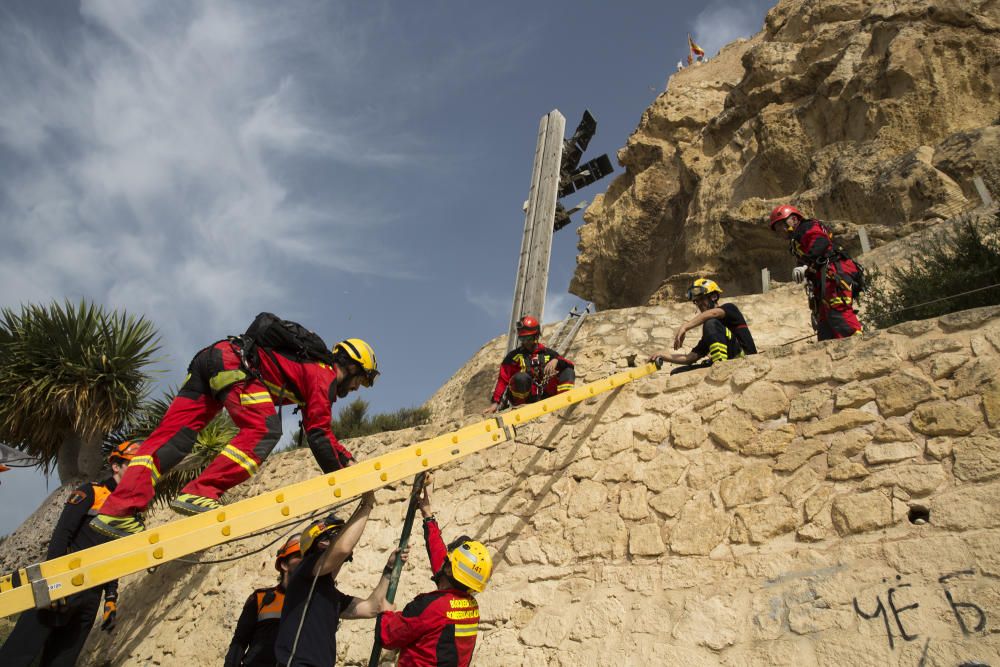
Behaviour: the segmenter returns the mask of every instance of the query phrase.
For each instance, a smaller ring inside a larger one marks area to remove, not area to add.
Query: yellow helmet
[[[371,387],[374,383],[375,379],[379,374],[376,357],[373,348],[363,340],[358,338],[351,338],[342,341],[336,344],[333,350],[334,354],[341,352],[351,360],[358,364],[364,371],[364,376],[363,384],[367,387]]]
[[[449,556],[453,578],[461,584],[475,592],[482,592],[485,588],[491,575],[493,566],[492,559],[487,549],[482,543],[472,540],[466,540],[450,551]]]
[[[302,533],[299,539],[299,548],[302,555],[307,554],[314,544],[324,536],[328,536],[332,540],[337,533],[344,527],[345,521],[333,515],[331,515],[324,519],[311,522]]]
[[[687,300],[692,301],[703,296],[715,293],[722,295],[722,290],[715,281],[705,278],[697,278],[686,292]]]

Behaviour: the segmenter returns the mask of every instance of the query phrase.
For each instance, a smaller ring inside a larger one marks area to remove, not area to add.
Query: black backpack
[[[334,361],[333,353],[320,336],[295,322],[282,319],[271,313],[263,312],[256,317],[243,336],[244,354],[250,359],[256,359],[257,348],[278,352],[299,362],[314,361],[332,365]]]

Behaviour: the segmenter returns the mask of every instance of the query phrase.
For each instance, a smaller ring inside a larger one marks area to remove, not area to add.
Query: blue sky
[[[711,56],[727,41],[759,31],[770,2],[751,0],[610,3],[570,1],[486,3],[433,2],[155,2],[7,0],[0,8],[0,142],[0,306],[83,298],[146,315],[163,337],[162,385],[177,385],[194,351],[225,335],[242,331],[258,311],[269,310],[304,323],[328,340],[362,336],[375,347],[383,373],[376,388],[361,395],[380,411],[421,404],[483,344],[506,331],[538,120],[553,107],[563,111],[571,130],[586,107],[598,119],[598,132],[585,157],[615,155],[685,53],[688,31]],[[579,216],[554,238],[546,321],[557,319],[579,300],[566,292],[575,263]],[[0,535],[11,531],[46,494],[46,480],[33,470],[3,473],[0,497],[21,500],[0,503]],[[566,200],[593,199],[611,177]]]

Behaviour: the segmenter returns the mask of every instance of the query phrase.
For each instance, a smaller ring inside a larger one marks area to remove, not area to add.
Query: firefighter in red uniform
[[[484,412],[493,413],[498,410],[506,397],[513,406],[537,401],[571,389],[575,382],[575,369],[573,363],[539,342],[540,324],[536,318],[529,315],[521,318],[517,323],[518,347],[508,353],[501,364],[498,380],[492,395],[491,406]]]
[[[834,244],[831,232],[820,220],[808,219],[795,207],[788,205],[774,207],[770,215],[770,227],[772,231],[780,228],[789,240],[790,251],[804,269],[804,278],[809,281],[814,323],[818,340],[845,338],[860,333],[862,326],[854,309],[854,302],[858,294],[863,288],[863,275],[860,268],[846,253],[844,249]]]
[[[237,623],[233,638],[224,662],[224,667],[274,667],[276,660],[274,648],[290,572],[301,562],[300,537],[296,535],[289,539],[279,551],[275,561],[275,568],[279,573],[279,580],[276,586],[255,590],[246,601]]]
[[[389,611],[379,614],[375,632],[386,649],[399,649],[398,667],[467,667],[471,661],[478,633],[479,609],[475,594],[484,591],[492,572],[492,558],[484,545],[465,536],[460,537],[446,547],[431,509],[429,478],[419,504],[424,520],[424,535],[434,581],[438,587],[435,591],[419,595],[400,612]]]
[[[222,493],[252,476],[281,438],[281,419],[274,405],[297,404],[303,411],[303,429],[310,447],[324,474],[351,464],[353,457],[338,441],[330,429],[332,403],[362,386],[371,387],[379,372],[373,348],[358,338],[344,340],[333,347],[333,364],[296,360],[277,350],[260,349],[253,362],[248,361],[241,338],[229,338],[200,351],[191,362],[187,378],[162,419],[129,466],[121,482],[91,526],[108,537],[122,537],[145,530],[140,514],[152,499],[156,482],[192,450],[199,431],[224,407],[240,431],[197,478],[188,484],[169,506],[183,514],[195,514],[219,508]]]
[[[102,591],[104,596],[104,604],[101,630],[112,631],[117,615],[118,584],[116,580],[56,601],[47,609],[25,611],[20,616],[15,627],[0,650],[0,665],[7,667],[28,667],[40,654],[42,667],[75,665],[101,604]],[[139,443],[126,441],[115,447],[108,458],[112,473],[111,477],[102,481],[83,484],[69,495],[49,543],[45,561],[100,544],[104,539],[92,531],[87,524],[98,511],[121,479],[128,463],[139,449]]]

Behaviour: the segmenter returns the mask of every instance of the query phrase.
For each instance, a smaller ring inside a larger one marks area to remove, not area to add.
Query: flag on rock
[[[688,40],[689,46],[691,53],[698,57],[699,59],[704,57],[705,53],[703,49],[694,42],[688,33]]]

